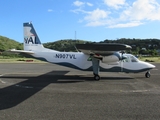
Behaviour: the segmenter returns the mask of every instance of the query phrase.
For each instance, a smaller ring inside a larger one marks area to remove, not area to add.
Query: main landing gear
[[[94,80],[99,81],[100,80],[100,76],[96,74],[94,74]]]
[[[147,78],[150,78],[151,74],[150,75],[150,71],[147,71],[145,74],[146,79]]]
[[[92,62],[93,70],[94,80],[99,81],[100,80],[100,76],[98,75],[99,71],[99,61],[101,61],[95,58],[92,58]]]

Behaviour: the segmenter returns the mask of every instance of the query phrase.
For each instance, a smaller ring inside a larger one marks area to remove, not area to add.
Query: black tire
[[[151,75],[150,72],[146,72],[145,76],[146,78],[150,78]]]
[[[94,80],[99,81],[100,80],[100,76],[99,75],[95,75],[94,78]]]

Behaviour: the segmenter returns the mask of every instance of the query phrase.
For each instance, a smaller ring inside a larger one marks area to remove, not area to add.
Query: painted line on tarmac
[[[152,90],[127,90],[129,91],[125,90],[127,91],[121,90],[120,91],[120,92],[129,93],[141,93],[146,92],[150,92]]]
[[[7,83],[5,82],[0,79],[0,82],[3,84]],[[3,75],[0,75],[1,78]]]
[[[4,81],[0,79],[0,82],[4,84],[7,82],[4,82]],[[0,75],[1,78],[3,75]]]
[[[137,93],[140,92],[147,92],[151,90],[134,90],[130,92],[136,93],[137,91]]]
[[[159,70],[157,69],[151,69],[154,70]]]
[[[0,76],[1,77],[4,75],[2,74]]]
[[[0,79],[0,82],[3,84],[7,83],[5,82]]]
[[[16,85],[15,86],[17,87],[29,89],[32,89],[34,87],[28,86]]]

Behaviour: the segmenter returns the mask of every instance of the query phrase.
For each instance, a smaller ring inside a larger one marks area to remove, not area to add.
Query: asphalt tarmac
[[[92,72],[88,72],[80,71],[56,65],[47,63],[4,63],[0,65],[0,120],[126,120],[130,119],[143,120],[149,120],[160,119],[160,73],[160,64],[155,64],[156,68],[151,71],[151,78],[145,78],[144,75],[145,73],[132,74],[118,73],[100,73],[101,79],[100,81],[94,81],[92,77],[93,77]]]

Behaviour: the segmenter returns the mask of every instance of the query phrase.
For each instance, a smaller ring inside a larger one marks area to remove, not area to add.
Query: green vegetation
[[[160,63],[160,57],[139,57],[139,61],[140,60],[147,62],[153,62]]]
[[[160,39],[134,39],[136,38],[131,39],[121,38],[122,39],[114,40],[107,40],[109,39],[99,42],[102,43],[117,43],[126,44],[132,46],[132,48],[130,52],[135,55],[140,55],[138,54],[145,55],[149,55],[154,56],[158,55],[158,51],[156,50],[160,50]]]
[[[47,43],[43,44],[45,48],[46,47],[47,48],[56,50],[61,51],[66,51],[67,52],[72,51],[76,51],[75,43],[76,44],[81,44],[88,43],[88,41],[80,40],[76,40],[68,39],[66,40],[61,40],[54,42]]]
[[[132,48],[130,51],[126,51],[128,52],[135,55],[144,55],[155,56],[159,55],[158,51],[156,50],[160,50],[160,40],[158,39],[131,39],[121,38],[123,39],[113,40],[107,40],[109,39],[99,42],[102,43],[115,43],[126,44],[132,46]],[[67,40],[60,40],[55,42],[45,43],[44,46],[50,49],[52,49],[60,51],[76,51],[75,44],[84,43],[90,43],[92,42],[81,40],[75,40],[69,39]]]
[[[131,54],[143,56],[141,57],[138,58],[141,60],[151,62],[160,62],[160,58],[155,56],[159,56],[160,53],[159,54],[158,50],[160,51],[160,39],[130,39],[123,38],[115,40],[109,40],[107,39],[99,43],[115,43],[126,44],[132,46],[132,50],[126,52],[130,52]],[[24,55],[17,54],[13,54],[5,52],[4,51],[11,49],[19,49],[19,50],[23,49],[23,44],[16,41],[8,38],[6,37],[0,36],[0,62],[11,61],[17,61],[22,62],[28,60]],[[52,49],[60,51],[67,51],[65,52],[72,51],[77,51],[75,44],[79,44],[92,43],[91,41],[79,40],[66,39],[64,40],[59,40],[54,42],[46,43],[42,44],[47,48]],[[150,57],[147,56],[152,56],[153,57]],[[35,58],[34,61],[36,61]],[[144,57],[145,56],[146,56],[148,57]],[[34,58],[29,58],[32,59]]]
[[[1,52],[11,49],[16,48],[14,49],[22,50],[23,48],[23,44],[15,41],[15,40],[10,39],[6,37],[0,36],[0,52]]]
[[[6,51],[10,49],[14,49],[12,48],[20,50],[24,49],[23,48],[23,44],[16,41],[8,38],[6,37],[0,36],[0,59],[6,59],[4,60],[12,58],[19,58],[24,56],[17,54],[13,54],[5,52]]]
[[[5,58],[0,58],[0,63],[45,63],[45,62],[32,58],[11,58],[3,59]]]

